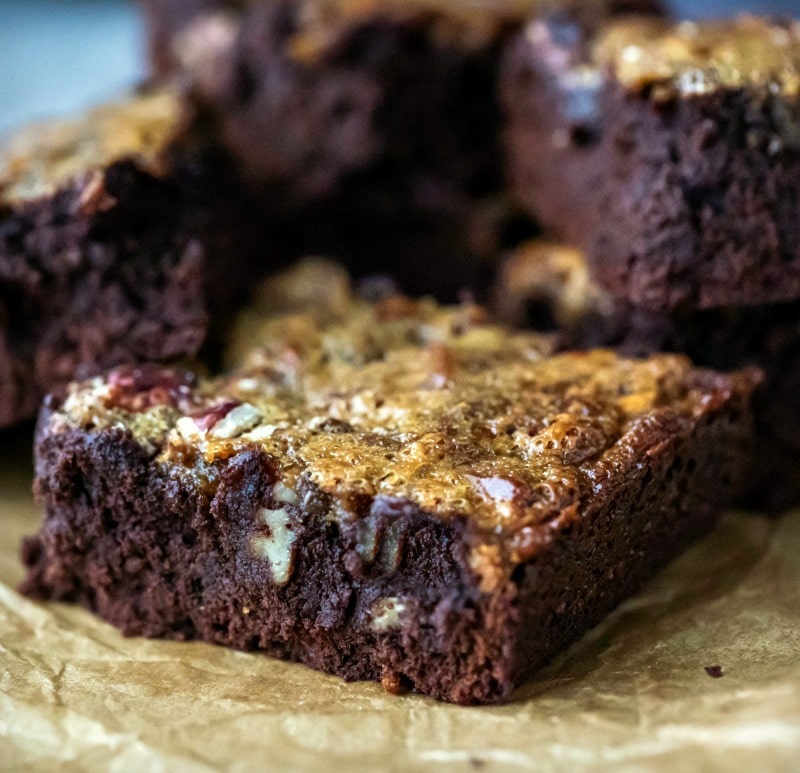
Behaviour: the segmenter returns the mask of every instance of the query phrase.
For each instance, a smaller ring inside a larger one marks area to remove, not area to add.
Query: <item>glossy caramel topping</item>
[[[159,91],[96,108],[76,119],[50,121],[24,128],[11,135],[0,147],[0,203],[13,204],[50,195],[73,180],[126,158],[135,158],[142,167],[155,173],[159,171],[162,153],[176,131],[180,116],[180,104],[175,95],[167,91]]]
[[[586,497],[609,486],[633,464],[631,448],[647,454],[646,430],[666,412],[676,421],[690,422],[721,396],[696,387],[697,376],[686,358],[664,355],[644,360],[623,359],[606,350],[551,355],[547,337],[513,332],[488,323],[480,310],[472,306],[443,308],[428,300],[415,301],[396,296],[371,304],[353,298],[338,282],[340,270],[317,261],[275,281],[263,296],[281,305],[275,294],[283,286],[288,313],[275,313],[255,326],[253,316],[245,318],[239,341],[250,336],[250,352],[238,347],[231,356],[239,365],[228,377],[194,383],[191,378],[161,369],[122,369],[106,378],[72,386],[63,407],[50,418],[51,433],[69,427],[127,429],[161,463],[212,487],[216,468],[237,451],[255,445],[276,459],[283,492],[300,492],[309,482],[334,498],[336,517],[353,518],[353,501],[376,497],[409,500],[440,518],[467,517],[486,535],[515,533],[573,516]],[[304,310],[296,304],[304,295],[312,305]],[[477,556],[483,571],[493,560]],[[718,391],[731,387],[725,379]]]
[[[722,88],[738,89],[763,86],[771,92],[796,97],[800,91],[800,23],[781,25],[750,17],[742,17],[731,22],[685,23],[673,25],[653,20],[625,20],[609,24],[596,42],[594,54],[598,65],[612,69],[616,77],[626,88],[637,90],[652,84],[666,90],[665,96],[672,94],[684,96],[700,95]]]

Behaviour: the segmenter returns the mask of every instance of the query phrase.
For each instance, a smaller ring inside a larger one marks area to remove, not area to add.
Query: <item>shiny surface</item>
[[[742,17],[735,22],[667,25],[659,22],[640,21],[611,24],[595,45],[595,58],[601,68],[610,68],[618,80],[627,88],[638,89],[651,85],[664,91],[665,98],[674,93],[689,97],[702,95],[720,88],[762,90],[766,93],[796,98],[800,92],[800,23],[775,25],[751,17]]]
[[[198,643],[123,638],[118,631],[77,606],[33,603],[13,591],[23,572],[18,556],[22,536],[36,532],[40,516],[30,494],[29,445],[5,441],[0,450],[3,474],[0,484],[0,650],[4,673],[0,690],[0,758],[9,768],[30,771],[161,770],[179,773],[225,771],[416,771],[434,768],[445,773],[494,772],[513,770],[644,773],[677,770],[794,771],[800,751],[800,612],[800,513],[776,521],[757,516],[726,516],[712,535],[689,551],[540,676],[524,685],[506,705],[474,708],[447,705],[415,695],[391,696],[375,683],[350,684],[299,665]],[[723,677],[711,679],[704,668],[721,665]]]
[[[173,371],[116,374],[72,387],[63,407],[50,418],[49,430],[126,427],[161,462],[185,468],[187,475],[203,477],[202,486],[214,486],[216,464],[255,444],[276,460],[283,485],[299,491],[307,481],[332,497],[348,513],[356,496],[409,500],[443,519],[465,516],[486,532],[516,535],[529,546],[539,538],[528,530],[562,525],[580,513],[588,496],[624,483],[651,445],[665,441],[660,426],[669,425],[671,437],[680,438],[734,393],[748,392],[747,379],[699,376],[685,357],[665,355],[643,360],[623,359],[606,350],[548,356],[550,340],[537,334],[514,333],[488,322],[475,306],[440,307],[431,301],[390,297],[373,305],[350,298],[346,285],[337,285],[338,269],[317,260],[278,281],[299,286],[289,305],[295,312],[276,316],[274,292],[267,314],[246,317],[238,334],[250,340],[232,375],[194,385]],[[295,305],[309,281],[314,304],[301,311]]]

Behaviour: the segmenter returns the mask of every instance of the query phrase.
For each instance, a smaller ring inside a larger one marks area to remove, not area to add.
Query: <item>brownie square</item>
[[[677,24],[642,18],[612,21],[589,37],[570,25],[550,25],[534,19],[510,48],[504,65],[503,90],[508,123],[509,170],[520,200],[556,232],[586,247],[597,279],[617,297],[654,310],[763,304],[800,299],[800,146],[798,142],[800,50],[797,25],[743,17],[735,21]]]
[[[504,258],[492,291],[494,310],[500,319],[520,326],[557,335],[559,347],[584,349],[607,345],[628,356],[646,356],[656,352],[685,353],[699,366],[725,371],[756,367],[766,374],[753,399],[756,436],[753,459],[745,477],[745,486],[735,504],[761,511],[780,511],[800,503],[800,435],[796,418],[800,413],[800,302],[695,310],[651,311],[614,298],[592,278],[585,254],[576,248],[542,240],[528,242]]]
[[[238,367],[214,381],[159,367],[126,367],[70,387],[66,397],[50,399],[41,417],[36,446],[36,494],[47,510],[41,532],[24,545],[29,574],[22,589],[37,597],[79,601],[128,634],[202,640],[290,659],[351,679],[381,679],[388,689],[412,688],[429,696],[466,705],[504,700],[521,680],[581,635],[710,525],[740,476],[749,434],[747,403],[755,379],[749,374],[725,375],[695,369],[684,357],[663,355],[637,362],[605,350],[552,355],[550,339],[493,326],[476,306],[445,307],[392,294],[374,303],[354,299],[341,271],[317,262],[275,282],[262,296],[282,312],[245,318],[239,333],[251,342],[229,354]]]
[[[572,19],[583,28],[594,28],[604,18],[630,5],[655,10],[658,4],[647,0],[637,2],[522,0],[464,3],[433,0],[358,2],[352,0],[260,1],[255,2],[151,0],[143,4],[149,23],[154,69],[162,75],[177,72],[253,185],[271,202],[283,203],[291,218],[299,212],[298,255],[317,253],[337,257],[356,273],[389,272],[407,293],[434,292],[440,299],[454,300],[461,289],[481,290],[515,215],[506,199],[500,135],[501,119],[498,95],[498,67],[503,44],[531,13]]]
[[[203,277],[204,248],[181,220],[179,191],[164,178],[161,152],[179,126],[179,105],[170,93],[158,92],[100,108],[75,121],[57,121],[21,130],[7,140],[0,153],[0,428],[34,416],[44,394],[77,376],[127,361],[168,360],[195,354],[204,340],[207,322]]]
[[[124,362],[169,361],[196,356],[204,342],[220,347],[232,307],[242,300],[251,281],[286,254],[279,237],[286,229],[260,207],[256,210],[229,160],[219,151],[173,89],[157,89],[98,107],[72,120],[54,120],[19,130],[0,145],[0,428],[34,417],[44,394],[67,383]]]

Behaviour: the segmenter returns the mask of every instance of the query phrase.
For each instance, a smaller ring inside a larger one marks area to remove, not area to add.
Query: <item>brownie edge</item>
[[[800,91],[800,41],[797,24],[743,17],[731,21],[675,24],[638,18],[609,22],[595,36],[584,36],[574,29],[535,21],[509,46],[503,69],[502,90],[508,117],[506,134],[509,172],[519,201],[560,237],[586,248],[596,278],[613,296],[649,310],[702,309],[793,301],[800,297],[800,257],[796,214],[800,201]]]
[[[34,418],[43,396],[71,381],[128,361],[168,361],[195,355],[205,339],[208,317],[205,290],[206,244],[187,217],[185,196],[166,171],[164,155],[180,125],[180,101],[167,90],[140,95],[93,109],[75,120],[55,120],[20,130],[0,144],[0,428]]]
[[[522,244],[504,259],[493,290],[493,309],[505,322],[539,331],[557,331],[560,347],[586,350],[598,346],[611,347],[627,356],[646,356],[656,352],[679,352],[688,356],[698,366],[726,372],[755,366],[764,372],[764,381],[754,395],[753,410],[756,435],[754,462],[747,472],[747,484],[733,506],[778,513],[800,503],[800,435],[795,418],[800,408],[800,302],[794,302],[700,310],[650,311],[614,298],[593,279],[584,253],[572,247],[536,239]]]

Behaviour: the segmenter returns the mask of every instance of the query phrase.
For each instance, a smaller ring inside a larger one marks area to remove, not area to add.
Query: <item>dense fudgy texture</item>
[[[57,123],[24,131],[9,141],[1,157],[3,186],[0,192],[0,428],[34,416],[44,393],[79,376],[127,361],[168,360],[196,353],[204,339],[207,321],[203,279],[203,247],[182,219],[177,191],[159,178],[157,148],[164,144],[177,117],[172,100],[159,94],[93,113],[84,125]]]
[[[533,21],[509,48],[502,80],[508,127],[509,168],[519,199],[556,231],[587,248],[597,277],[613,294],[645,309],[704,308],[788,301],[800,297],[800,245],[797,214],[800,209],[800,47],[797,25],[743,18],[735,22],[673,25],[644,19],[611,22],[589,39],[573,26]]]
[[[8,139],[0,154],[0,428],[33,417],[44,394],[74,379],[129,361],[168,361],[195,355],[205,340],[210,314],[215,316],[215,332],[225,329],[224,316],[256,273],[256,263],[266,263],[270,242],[259,243],[263,218],[248,217],[248,198],[236,188],[224,162],[197,138],[183,133],[182,104],[172,92],[158,91],[96,109],[75,121],[56,121],[25,129]]]
[[[388,688],[411,687],[427,695],[460,703],[486,703],[506,698],[519,681],[590,627],[710,524],[741,474],[752,377],[699,371],[679,356],[625,361],[608,351],[549,355],[550,340],[533,334],[514,334],[488,323],[473,305],[448,309],[392,295],[374,304],[353,300],[339,270],[316,262],[265,287],[263,300],[285,309],[278,317],[244,319],[238,341],[250,338],[250,348],[232,348],[236,371],[213,382],[156,367],[126,368],[71,388],[65,398],[50,400],[38,426],[36,492],[48,511],[41,533],[26,542],[27,594],[81,602],[130,634],[200,639],[289,658],[352,679],[381,679]]]
[[[584,253],[574,248],[537,240],[521,246],[504,261],[493,291],[495,313],[506,322],[559,335],[559,347],[589,348],[608,345],[629,356],[644,356],[660,351],[686,353],[697,365],[727,371],[755,365],[767,375],[753,402],[758,442],[744,491],[737,504],[761,510],[782,510],[800,503],[800,438],[796,418],[800,413],[800,302],[698,311],[652,312],[615,300],[592,279]]]

